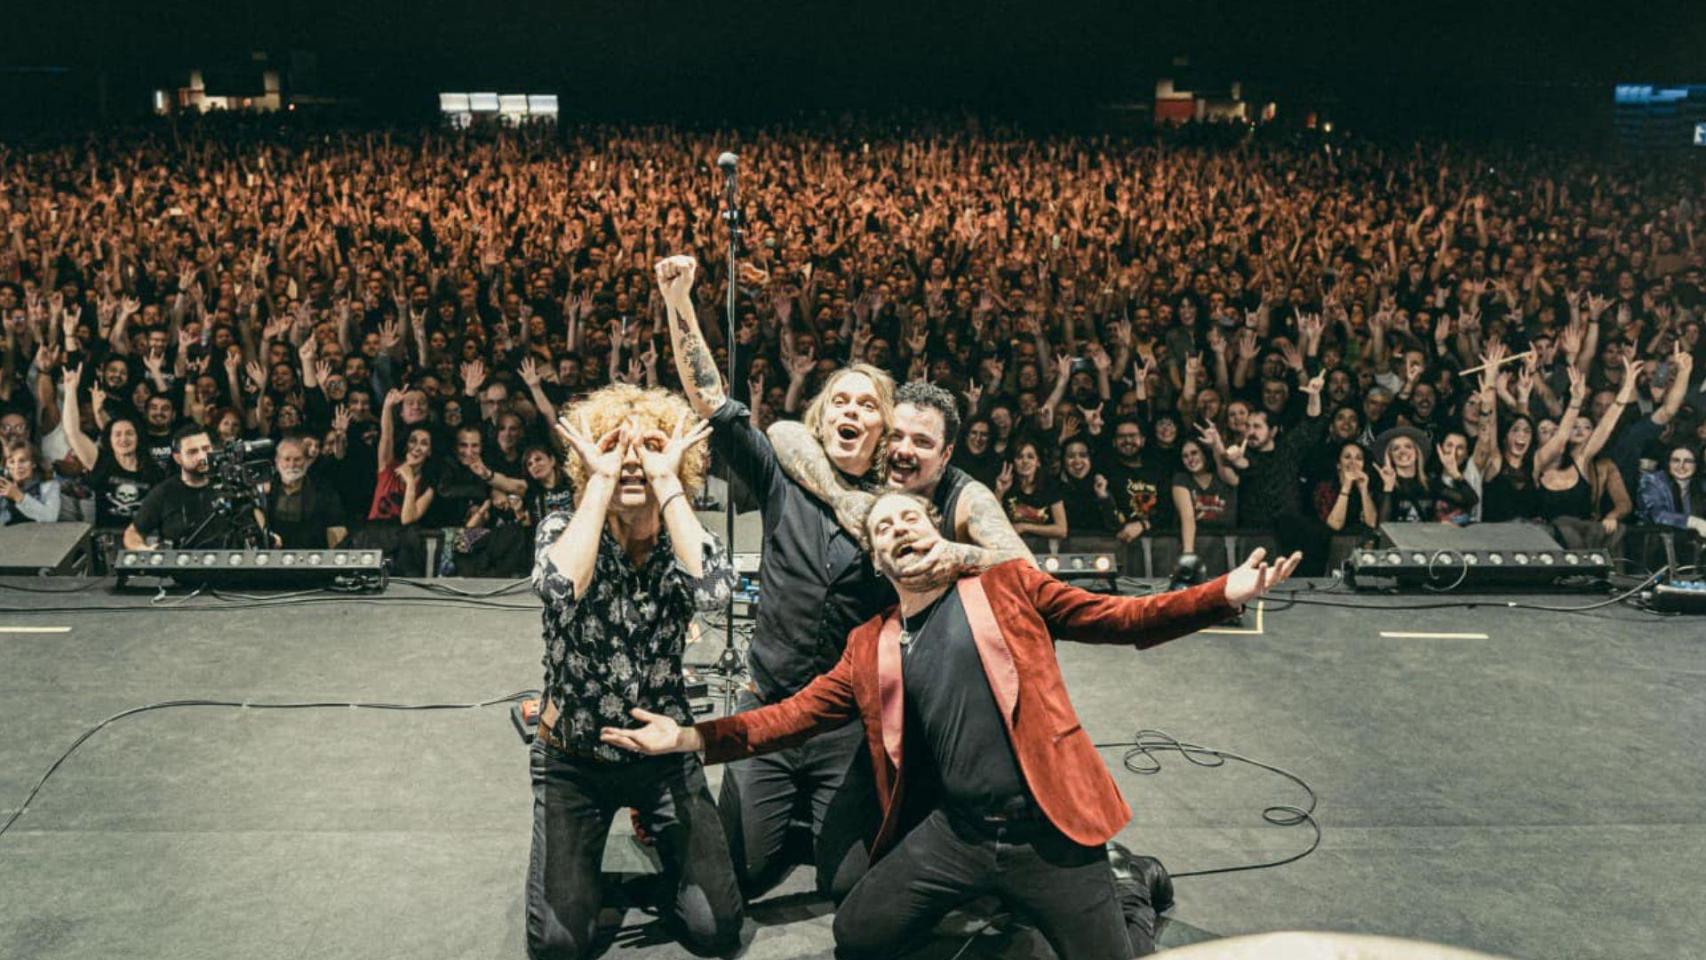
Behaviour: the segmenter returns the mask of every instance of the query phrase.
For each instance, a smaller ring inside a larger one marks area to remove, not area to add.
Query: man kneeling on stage
[[[980,895],[995,894],[1032,918],[1059,956],[1075,960],[1130,957],[1154,952],[1153,942],[1131,943],[1104,846],[1129,820],[1131,814],[1066,695],[1051,638],[1149,647],[1215,624],[1292,574],[1300,554],[1269,566],[1258,549],[1238,570],[1200,587],[1156,596],[1108,597],[1071,587],[1016,559],[954,584],[915,592],[895,576],[916,547],[936,538],[930,503],[910,493],[892,492],[879,496],[865,521],[869,555],[898,590],[899,607],[855,629],[837,666],[794,696],[777,704],[684,728],[674,718],[634,709],[645,727],[604,729],[603,742],[646,754],[700,751],[713,763],[784,748],[863,716],[883,814],[870,869],[840,906],[833,923],[838,957],[885,958],[905,951],[951,909]],[[907,832],[901,810],[920,808],[905,793],[921,782],[938,785],[927,818]]]
[[[543,603],[545,685],[539,732],[530,757],[535,813],[526,894],[528,951],[533,958],[590,956],[601,899],[601,861],[613,814],[622,807],[633,807],[662,859],[659,910],[695,952],[722,953],[737,946],[743,910],[725,836],[697,757],[642,758],[600,742],[599,731],[635,710],[685,723],[691,718],[681,673],[682,654],[694,610],[720,609],[733,585],[727,554],[694,515],[687,495],[705,476],[707,428],[678,396],[619,384],[599,391],[565,412],[558,429],[574,453],[566,466],[578,498],[572,511],[552,512],[538,528],[533,583]]]

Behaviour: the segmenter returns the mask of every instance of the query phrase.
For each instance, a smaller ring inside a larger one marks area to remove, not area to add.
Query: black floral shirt
[[[572,511],[553,511],[536,530],[533,588],[543,602],[544,691],[561,711],[552,735],[573,753],[590,753],[604,761],[629,762],[640,756],[599,742],[599,730],[606,726],[628,727],[636,724],[629,711],[636,707],[670,717],[685,726],[692,723],[681,672],[681,657],[694,611],[722,609],[732,587],[734,573],[722,545],[707,532],[703,549],[703,576],[694,579],[676,562],[667,531],[662,531],[644,566],[637,569],[609,531],[602,531],[593,573],[585,598],[576,597],[573,584],[546,554],[571,521]]]

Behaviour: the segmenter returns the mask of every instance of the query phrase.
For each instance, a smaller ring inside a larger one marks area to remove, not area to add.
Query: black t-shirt
[[[927,745],[945,804],[974,815],[999,810],[1029,795],[957,591],[951,588],[932,605],[906,619],[920,630],[903,649],[903,681],[909,742]]]
[[[544,517],[558,510],[572,510],[574,506],[574,498],[572,488],[566,477],[562,478],[556,487],[548,489],[530,475],[527,479],[527,489],[525,501],[532,522],[536,525],[542,522]]]
[[[1164,463],[1146,453],[1138,466],[1132,467],[1114,459],[1103,467],[1114,503],[1117,522],[1121,525],[1134,521],[1142,522],[1147,530],[1168,530],[1177,528],[1177,519],[1171,497],[1171,473]]]
[[[162,542],[178,547],[194,547],[240,545],[242,528],[253,525],[253,517],[214,517],[218,496],[211,486],[191,487],[185,484],[180,476],[173,476],[155,486],[143,500],[132,521],[144,537],[158,536]]]
[[[460,526],[465,523],[471,510],[489,498],[490,485],[461,462],[454,462],[441,472],[437,483],[433,485],[435,495],[428,519],[429,526]]]
[[[158,473],[163,476],[176,473],[176,465],[172,455],[172,436],[169,432],[163,435],[143,433],[141,443],[142,449],[152,462]]]
[[[141,504],[152,488],[161,481],[161,475],[148,455],[139,451],[137,470],[126,470],[108,450],[101,450],[95,468],[89,473],[88,484],[95,498],[97,527],[110,529],[126,527],[134,519]]]
[[[326,549],[328,528],[346,526],[342,506],[335,492],[329,489],[322,489],[309,477],[295,494],[284,493],[282,482],[276,482],[268,499],[267,518],[270,530],[281,539],[283,547],[298,549]]]

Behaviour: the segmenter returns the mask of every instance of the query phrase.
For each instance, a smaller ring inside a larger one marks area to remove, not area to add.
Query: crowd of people
[[[530,568],[532,527],[573,498],[555,415],[567,401],[608,383],[680,387],[653,263],[673,253],[697,258],[702,312],[714,317],[735,284],[736,327],[706,324],[712,350],[759,429],[800,416],[827,377],[850,361],[950,390],[960,408],[951,461],[992,490],[1033,549],[1125,549],[1130,566],[1160,547],[1224,562],[1224,537],[1260,531],[1317,573],[1384,521],[1544,523],[1568,546],[1630,549],[1628,531],[1652,524],[1693,540],[1706,532],[1700,355],[1706,284],[1701,168],[1253,134],[1179,139],[1037,136],[978,126],[804,126],[724,136],[658,127],[564,127],[495,134],[337,131],[225,121],[0,152],[0,430],[5,444],[0,523],[82,519],[130,546],[210,535],[209,459],[237,440],[272,439],[275,466],[254,523],[273,544],[310,547],[349,542],[388,549],[403,573],[423,572],[431,538],[442,572],[520,576]],[[716,154],[739,149],[745,236],[739,275],[726,274]],[[248,525],[247,515],[226,518],[220,536]]]

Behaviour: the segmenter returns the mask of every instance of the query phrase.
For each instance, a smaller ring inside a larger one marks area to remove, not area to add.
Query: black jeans
[[[880,806],[875,790],[862,724],[858,720],[840,729],[818,736],[798,747],[725,764],[718,806],[741,890],[751,900],[780,883],[792,864],[784,855],[786,836],[797,811],[809,804],[814,846],[813,854],[818,892],[839,904],[869,867],[868,846],[880,823]],[[741,691],[736,709],[743,712],[762,705],[750,691]]]
[[[697,756],[667,755],[618,764],[574,757],[536,741],[530,756],[535,811],[526,893],[528,955],[536,960],[589,957],[602,898],[602,858],[612,817],[623,806],[635,809],[645,830],[653,837],[664,868],[661,890],[660,914],[677,929],[683,944],[696,953],[724,953],[737,945],[743,917],[742,903],[729,859],[727,843]]]
[[[1143,932],[1142,943],[1134,943],[1128,927],[1105,848],[1079,845],[1042,819],[999,825],[970,821],[937,808],[873,866],[836,911],[833,926],[837,957],[844,960],[901,956],[925,937],[951,909],[990,893],[1029,917],[1062,960],[1123,960],[1153,952],[1152,931]]]

